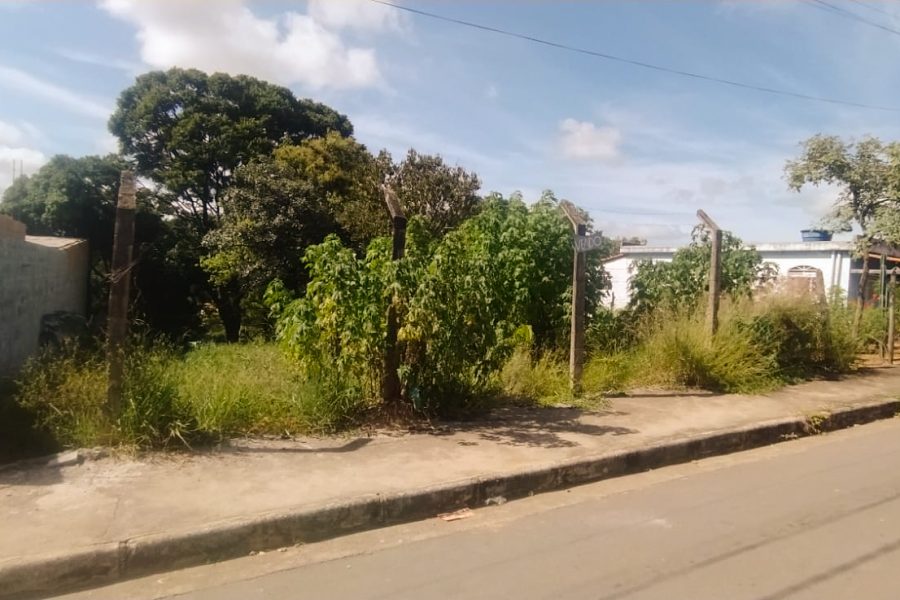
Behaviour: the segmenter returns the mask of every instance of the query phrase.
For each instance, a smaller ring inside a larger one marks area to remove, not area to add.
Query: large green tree
[[[91,251],[98,257],[97,264],[107,271],[112,251],[112,237],[116,198],[121,171],[126,168],[126,163],[115,155],[75,158],[65,155],[55,155],[32,176],[19,178],[3,195],[2,211],[25,223],[30,234],[85,238],[89,241]]]
[[[835,136],[816,135],[803,142],[803,149],[799,157],[786,163],[785,174],[790,190],[799,191],[806,185],[829,185],[835,188],[837,195],[832,208],[822,221],[831,230],[849,232],[858,229],[857,250],[862,257],[867,256],[870,247],[877,240],[896,245],[900,243],[900,219],[897,215],[900,204],[900,148],[896,143],[886,144],[877,138],[867,137],[857,142],[847,142]],[[854,323],[854,331],[858,330],[869,272],[869,261],[864,259],[857,289],[857,303],[859,308]]]
[[[247,76],[232,76],[220,73],[209,75],[197,70],[172,69],[165,72],[151,72],[138,77],[134,85],[122,92],[110,121],[110,130],[120,140],[123,153],[134,160],[138,173],[156,184],[158,197],[166,204],[171,215],[187,224],[184,233],[194,236],[191,244],[199,249],[205,236],[219,226],[223,211],[222,198],[230,184],[237,168],[271,152],[281,142],[297,142],[333,131],[343,135],[352,134],[352,126],[347,118],[323,104],[295,97],[290,90]],[[226,285],[205,285],[205,291],[216,305],[228,340],[237,340],[241,323],[240,288],[230,282]]]
[[[222,200],[224,215],[219,228],[206,235],[205,244],[209,252],[201,262],[217,286],[232,286],[241,295],[245,313],[252,315],[266,287],[273,279],[278,279],[290,290],[301,290],[307,281],[307,270],[302,258],[309,246],[321,243],[328,234],[336,234],[359,250],[373,238],[387,231],[387,212],[381,200],[380,175],[376,159],[353,138],[330,132],[327,136],[305,140],[299,144],[283,144],[271,154],[257,159],[236,169],[232,184]]]
[[[478,193],[481,184],[477,175],[467,171],[463,167],[447,165],[440,155],[423,155],[411,148],[404,159],[398,164],[390,169],[389,178],[396,190],[400,201],[409,215],[421,215],[427,227],[432,234],[440,236],[445,234],[479,211],[482,200]]]
[[[235,285],[244,296],[245,305],[254,303],[271,280],[278,279],[290,290],[302,291],[307,279],[307,270],[302,258],[310,245],[321,243],[332,232],[360,253],[373,238],[388,234],[390,230],[382,183],[388,181],[397,193],[410,217],[416,216],[432,236],[441,237],[480,208],[477,176],[457,167],[449,167],[439,157],[425,156],[411,152],[402,163],[395,165],[386,150],[374,156],[355,139],[331,132],[324,136],[306,139],[297,144],[282,144],[271,154],[237,168],[229,192],[222,197],[224,212],[220,228],[207,235],[206,240],[210,253],[202,262],[218,286]]]
[[[847,142],[836,136],[816,135],[803,142],[800,157],[786,162],[785,175],[789,188],[799,192],[807,183],[814,186],[829,185],[835,187],[836,197],[831,209],[824,218],[824,225],[834,231],[852,231],[854,226],[860,230],[862,245],[870,244],[876,234],[891,235],[890,231],[879,231],[881,221],[897,209],[897,197],[891,188],[891,146],[874,137],[867,137],[857,142]]]

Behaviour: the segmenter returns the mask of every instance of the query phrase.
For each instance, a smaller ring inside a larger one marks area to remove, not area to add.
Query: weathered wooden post
[[[894,364],[895,323],[895,298],[897,274],[898,269],[896,267],[891,270],[888,289],[888,335],[887,344],[889,364]]]
[[[570,345],[570,380],[573,393],[577,395],[581,392],[581,384],[584,362],[585,332],[585,301],[586,267],[585,245],[583,241],[586,234],[586,223],[577,209],[573,204],[564,200],[560,205],[570,222],[574,230],[572,297]]]
[[[710,335],[715,335],[718,328],[718,313],[720,301],[721,285],[721,258],[723,234],[718,225],[702,210],[697,210],[697,216],[710,231],[711,249],[709,283],[709,298],[707,314],[707,325]]]
[[[108,315],[107,333],[108,387],[107,393],[108,411],[114,417],[120,413],[122,401],[125,349],[128,330],[128,309],[130,289],[130,275],[132,264],[136,202],[135,177],[133,172],[125,170],[121,174],[115,222]]]
[[[397,342],[399,326],[395,301],[393,297],[388,307],[386,333],[385,350],[383,365],[382,397],[385,402],[393,402],[400,399],[401,391],[401,385],[398,372],[400,365],[400,354]],[[395,192],[387,184],[383,188],[385,202],[391,217],[393,243],[392,252],[392,260],[397,261],[404,257],[407,219]]]

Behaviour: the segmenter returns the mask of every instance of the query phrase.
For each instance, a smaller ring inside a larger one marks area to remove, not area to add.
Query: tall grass
[[[303,376],[297,363],[275,344],[203,345],[184,352],[164,343],[140,340],[132,344],[127,360],[123,410],[113,418],[106,411],[106,364],[100,352],[68,345],[45,353],[29,363],[11,391],[13,403],[64,446],[125,445],[156,447],[241,435],[327,433],[358,423],[376,403],[345,382],[329,381],[307,370]],[[576,399],[570,390],[567,361],[560,354],[533,355],[530,331],[522,331],[515,353],[496,374],[496,385],[505,395],[546,405],[575,404],[593,406],[601,396],[636,388],[705,389],[730,393],[758,392],[801,379],[839,374],[854,368],[861,340],[879,337],[877,315],[868,317],[865,332],[857,339],[851,335],[853,312],[838,302],[829,307],[796,299],[774,297],[759,301],[724,305],[718,333],[712,337],[707,331],[703,312],[665,311],[624,324],[609,322],[610,331],[629,331],[627,342],[603,351],[595,350],[584,367],[583,394]]]
[[[742,326],[740,320],[723,316],[718,333],[714,336],[710,335],[703,314],[673,311],[657,317],[655,322],[647,324],[639,348],[635,351],[632,383],[639,386],[666,388],[670,389],[697,388],[730,393],[741,393],[767,390],[778,384],[771,375],[774,364],[772,357],[759,346],[752,331]]]
[[[353,422],[367,406],[361,401],[336,395],[332,387],[302,378],[293,362],[274,344],[203,345],[184,354],[163,343],[145,342],[133,345],[128,355],[122,412],[113,419],[106,411],[106,366],[101,354],[71,346],[45,353],[28,363],[16,383],[13,394],[16,403],[36,415],[38,423],[64,446],[123,445],[156,447],[243,435],[317,433],[332,432]]]
[[[100,354],[71,345],[46,352],[28,363],[17,381],[15,396],[19,404],[36,415],[39,423],[51,432],[63,446],[135,444],[140,445],[165,445],[172,440],[183,438],[184,433],[192,430],[192,417],[178,405],[176,379],[170,368],[173,354],[168,346],[143,347],[127,356],[125,368],[128,375],[124,381],[122,413],[113,419],[106,410],[107,392],[106,365]]]
[[[573,400],[569,379],[568,366],[560,357],[549,354],[534,359],[529,345],[519,345],[500,373],[500,384],[505,394],[517,400],[535,401],[542,405],[554,405],[568,403]]]
[[[701,310],[662,310],[639,319],[626,312],[614,317],[607,316],[603,326],[606,332],[629,332],[597,344],[584,369],[583,388],[589,394],[607,394],[638,388],[703,389],[727,393],[749,393],[766,391],[785,384],[805,379],[846,373],[854,368],[862,341],[878,338],[877,315],[867,315],[859,339],[851,335],[852,310],[837,302],[829,306],[799,297],[772,296],[761,300],[726,303],[721,311],[719,331],[713,336],[708,332],[705,315]],[[534,359],[527,353],[517,352],[503,370],[502,383],[508,393],[556,402],[568,388],[568,373],[563,360],[550,357]],[[631,321],[615,323],[614,318]]]

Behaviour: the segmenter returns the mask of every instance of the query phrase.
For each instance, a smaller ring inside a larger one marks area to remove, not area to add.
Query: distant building
[[[42,321],[45,316],[61,312],[85,314],[87,306],[87,291],[89,272],[89,259],[88,244],[85,240],[44,236],[27,236],[24,224],[4,215],[0,215],[0,375],[11,375],[38,349]]]
[[[779,277],[802,276],[820,273],[826,290],[838,287],[851,297],[855,297],[862,268],[862,259],[853,257],[854,243],[847,241],[808,242],[760,244],[755,246],[764,261],[771,263],[777,267]],[[606,305],[615,308],[623,308],[630,300],[629,279],[639,261],[670,261],[678,247],[622,246],[620,253],[605,260],[603,265],[611,280],[611,290],[605,301]],[[879,253],[872,253],[869,258],[870,268],[868,296],[880,295],[881,257]],[[893,250],[879,249],[887,254],[886,263],[888,270],[900,264],[900,253]]]

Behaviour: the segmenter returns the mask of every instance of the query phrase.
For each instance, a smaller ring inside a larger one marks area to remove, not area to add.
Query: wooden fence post
[[[395,301],[393,297],[388,307],[387,318],[385,352],[383,359],[382,399],[386,402],[394,402],[399,400],[401,395],[401,383],[399,378],[400,356],[400,351],[397,341],[399,325]],[[397,261],[404,257],[407,219],[395,193],[387,184],[383,188],[385,202],[391,217],[393,245],[392,250],[392,260]]]
[[[721,289],[721,258],[723,234],[718,225],[702,210],[697,210],[697,216],[710,231],[711,245],[711,255],[709,281],[709,296],[707,314],[707,327],[711,336],[716,334],[718,327],[718,317]]]
[[[891,270],[888,289],[888,335],[887,344],[889,364],[894,364],[895,321],[895,299],[897,272],[898,269],[896,267]]]
[[[560,205],[572,225],[574,234],[573,253],[572,306],[570,343],[570,378],[571,388],[574,394],[580,394],[585,355],[585,309],[586,263],[586,258],[581,242],[586,234],[586,223],[577,209],[573,204],[564,200]]]
[[[108,372],[107,409],[113,418],[120,414],[122,402],[125,351],[128,328],[128,310],[134,236],[134,225],[136,205],[135,173],[122,170],[119,188],[114,235],[108,315],[107,348]]]

